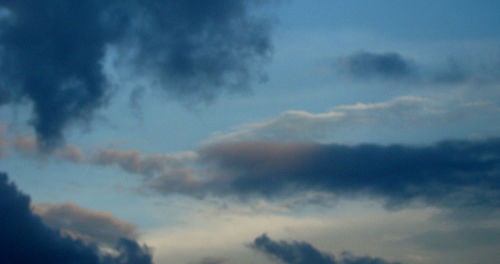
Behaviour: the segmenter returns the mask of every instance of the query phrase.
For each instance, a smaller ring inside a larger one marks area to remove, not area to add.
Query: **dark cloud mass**
[[[423,202],[424,204],[449,207],[487,206],[500,207],[500,138],[481,141],[446,141],[427,146],[383,145],[358,145],[354,146],[331,144],[291,144],[271,142],[245,142],[222,144],[210,146],[200,151],[200,161],[209,172],[209,180],[200,185],[202,190],[220,195],[236,195],[240,196],[263,195],[269,197],[287,196],[298,191],[326,191],[341,197],[350,197],[357,196],[383,199],[388,207],[404,206],[413,202]]]
[[[249,246],[255,250],[265,254],[275,260],[279,260],[284,263],[289,264],[398,264],[398,262],[389,262],[383,259],[370,257],[369,256],[359,257],[353,255],[348,252],[343,252],[340,258],[336,259],[334,255],[322,252],[315,248],[310,244],[306,242],[301,242],[295,241],[291,242],[281,241],[275,241],[271,239],[265,234],[256,238]]]
[[[33,116],[31,122],[44,146],[50,146],[60,141],[67,126],[78,121],[89,121],[96,109],[104,105],[111,94],[102,63],[106,55],[106,48],[112,46],[119,52],[135,55],[131,58],[118,62],[125,63],[139,76],[147,77],[174,97],[185,99],[209,100],[222,91],[236,91],[247,88],[248,83],[259,75],[260,64],[268,58],[271,49],[269,23],[248,11],[256,4],[242,0],[188,1],[85,0],[81,1],[47,0],[0,0],[1,15],[0,21],[0,104],[28,101],[33,104]],[[120,57],[128,57],[120,53]]]
[[[401,79],[408,78],[415,74],[412,64],[409,60],[403,57],[398,53],[394,52],[377,54],[363,51],[361,51],[340,59],[340,69],[347,74],[356,78],[367,79],[375,78],[392,79]]]
[[[14,184],[8,182],[7,175],[0,172],[0,263],[11,264],[45,263],[64,264],[70,263],[95,264],[140,264],[152,263],[152,258],[148,248],[140,246],[136,241],[125,239],[120,240],[116,249],[117,255],[111,255],[101,254],[95,244],[87,244],[80,240],[74,239],[67,236],[62,236],[58,231],[45,226],[40,218],[32,213],[30,206],[30,198],[24,194],[18,191]]]

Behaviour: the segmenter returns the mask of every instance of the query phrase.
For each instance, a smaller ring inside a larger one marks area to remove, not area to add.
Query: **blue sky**
[[[0,0],[1,39],[0,112],[0,169],[32,200],[31,211],[49,227],[111,251],[109,243],[95,232],[104,221],[119,235],[150,246],[154,263],[368,263],[378,258],[381,263],[496,263],[500,241],[499,121],[500,117],[500,4],[495,1],[299,1],[255,2],[245,1],[192,2],[159,1],[157,5],[133,0],[120,5],[112,1],[88,1],[78,6],[26,1],[19,5]],[[95,20],[92,14],[111,14],[105,22]],[[118,13],[126,20],[113,20]],[[322,260],[306,259],[313,254]],[[61,226],[64,220],[75,224]],[[137,6],[145,10],[142,18]]]

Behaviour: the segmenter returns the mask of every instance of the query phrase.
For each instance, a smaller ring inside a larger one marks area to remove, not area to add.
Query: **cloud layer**
[[[449,140],[426,145],[395,145],[363,144],[353,145],[308,143],[291,143],[271,141],[241,141],[208,145],[195,151],[175,154],[153,154],[145,155],[135,150],[104,149],[88,155],[83,154],[76,146],[77,153],[82,153],[81,159],[74,159],[72,155],[61,155],[71,147],[65,146],[55,151],[56,157],[74,162],[107,167],[117,167],[126,172],[142,176],[142,191],[159,193],[163,195],[183,194],[200,198],[209,195],[221,197],[231,196],[246,199],[252,197],[281,198],[296,194],[321,193],[330,199],[343,198],[364,198],[377,199],[390,208],[406,207],[418,204],[450,208],[466,208],[471,207],[500,208],[500,138],[492,138],[483,140]],[[28,155],[32,149],[36,155],[36,148],[23,149]],[[358,105],[357,107],[379,107],[376,105]]]
[[[204,185],[212,192],[220,194],[279,196],[306,190],[327,191],[339,196],[348,197],[358,196],[379,198],[384,200],[388,207],[400,206],[416,201],[431,205],[444,206],[500,206],[500,177],[499,173],[500,163],[500,139],[491,139],[482,141],[445,141],[426,146],[384,145],[350,145],[297,143],[291,144],[267,142],[242,142],[216,145],[200,150],[200,161],[206,166],[212,168],[211,174],[213,178]]]
[[[2,224],[0,228],[0,263],[68,263],[111,264],[131,264],[152,263],[152,258],[148,248],[140,246],[136,241],[124,238],[120,239],[113,255],[100,253],[95,244],[86,244],[81,240],[61,235],[57,230],[47,227],[38,216],[34,215],[30,208],[30,198],[24,194],[18,191],[15,185],[8,182],[7,174],[1,173],[0,178],[0,220]]]
[[[243,0],[220,0],[203,3],[194,0],[184,1],[139,1],[93,0],[73,2],[54,0],[47,1],[25,0],[21,1],[1,0],[0,5],[3,14],[0,19],[0,104],[30,102],[34,105],[31,123],[44,146],[50,146],[62,139],[64,129],[75,122],[91,120],[95,110],[105,105],[112,92],[102,65],[108,50],[114,50],[121,59],[113,63],[125,64],[139,77],[147,78],[175,98],[191,99],[195,101],[211,99],[222,91],[236,91],[247,88],[248,84],[259,75],[260,64],[267,59],[271,51],[269,23],[249,11],[256,5]]]

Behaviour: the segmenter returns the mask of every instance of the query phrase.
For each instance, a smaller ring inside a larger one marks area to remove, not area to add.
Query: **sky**
[[[239,0],[183,1],[92,0],[78,1],[0,0],[0,263],[96,263],[109,264],[156,263],[215,264],[435,264],[494,264],[500,257],[500,21],[499,1],[380,1],[376,0],[256,1]]]

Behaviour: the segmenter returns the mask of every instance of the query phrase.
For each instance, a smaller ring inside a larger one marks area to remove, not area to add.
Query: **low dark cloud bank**
[[[271,239],[265,234],[257,238],[248,246],[251,248],[268,256],[274,260],[278,260],[287,264],[397,264],[400,262],[389,262],[383,259],[366,256],[360,257],[355,256],[348,252],[343,252],[339,258],[337,258],[332,254],[322,252],[315,248],[310,244],[306,242],[292,241],[294,242],[279,241],[275,241]]]
[[[197,101],[210,99],[223,91],[238,91],[247,88],[248,84],[260,76],[259,67],[269,57],[271,50],[269,22],[252,13],[255,3],[243,0],[188,1],[164,0],[159,1],[115,0],[96,0],[74,1],[52,0],[43,1],[33,0],[0,0],[0,104],[27,102],[33,103],[33,114],[31,122],[44,146],[50,146],[61,141],[64,129],[75,122],[88,122],[96,110],[106,104],[112,93],[104,72],[102,63],[106,55],[106,49],[110,44],[120,53],[118,57],[134,54],[129,60],[118,62],[127,63],[132,72],[150,79],[173,97]]]
[[[244,197],[257,196],[274,197],[286,197],[300,191],[320,191],[329,192],[338,197],[360,197],[381,199],[391,209],[416,203],[445,207],[500,207],[500,138],[480,141],[445,141],[425,146],[387,145],[358,145],[354,146],[331,144],[326,144],[259,142],[243,142],[214,145],[200,150],[198,161],[203,167],[204,178],[196,181],[188,177],[173,177],[169,175],[164,176],[166,181],[175,181],[162,185],[160,181],[151,187],[166,194],[172,191],[198,195],[210,193],[218,196],[233,195]]]
[[[127,239],[121,239],[116,248],[117,254],[113,255],[101,254],[95,244],[88,244],[80,240],[61,235],[58,231],[45,226],[40,218],[32,213],[30,206],[30,197],[18,191],[14,184],[8,182],[8,178],[6,174],[0,172],[0,262],[8,264],[39,263],[65,263],[112,264],[131,264],[152,263],[152,257],[147,246],[140,246],[136,241]]]

